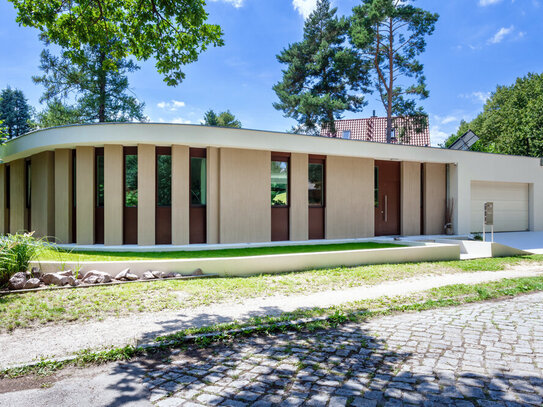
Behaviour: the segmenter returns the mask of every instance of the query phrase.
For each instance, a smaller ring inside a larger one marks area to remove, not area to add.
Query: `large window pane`
[[[103,207],[104,205],[104,155],[97,155],[96,158],[96,207]]]
[[[271,161],[271,204],[274,206],[284,206],[288,205],[288,162],[280,161]]]
[[[138,168],[137,155],[130,155],[126,154],[125,157],[125,206],[130,207],[137,207],[138,203],[138,191],[137,187],[138,177]]]
[[[190,193],[191,197],[191,204],[196,205],[206,205],[206,184],[207,180],[206,171],[206,158],[196,157],[191,157],[190,161],[191,167],[190,171],[191,179],[191,189]]]
[[[171,155],[158,155],[157,160],[157,185],[158,189],[157,194],[157,202],[158,206],[171,206]]]
[[[323,206],[323,164],[319,163],[310,163],[309,166],[308,191],[308,199],[309,205],[316,206]]]

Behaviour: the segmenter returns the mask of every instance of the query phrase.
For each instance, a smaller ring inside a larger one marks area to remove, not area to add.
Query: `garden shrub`
[[[33,232],[29,233],[24,233],[10,234],[0,237],[0,287],[6,286],[9,280],[15,273],[28,270],[30,262],[36,258],[41,250],[44,242],[33,237]]]

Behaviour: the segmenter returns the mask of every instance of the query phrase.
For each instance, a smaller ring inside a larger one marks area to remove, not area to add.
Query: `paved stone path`
[[[145,406],[166,407],[212,405],[235,406],[391,406],[412,405],[445,406],[541,406],[543,402],[543,292],[507,300],[377,318],[363,323],[350,323],[337,328],[306,333],[286,333],[269,336],[256,336],[203,348],[191,347],[186,350],[175,350],[159,360],[144,359],[129,363],[111,365],[106,371],[94,372],[86,377],[65,379],[48,388],[0,394],[0,405],[19,406],[67,406],[74,402],[79,406]]]
[[[332,290],[305,295],[275,296],[247,299],[240,303],[216,304],[204,307],[174,311],[134,314],[125,317],[115,318],[111,317],[101,321],[89,321],[58,325],[52,325],[34,329],[18,329],[10,333],[0,334],[0,369],[16,364],[30,363],[44,357],[61,357],[74,353],[74,343],[81,349],[101,349],[106,347],[145,343],[151,341],[156,337],[188,328],[205,326],[237,320],[244,321],[254,316],[278,315],[282,313],[304,308],[328,307],[352,301],[375,298],[383,296],[407,295],[416,292],[452,284],[472,284],[495,281],[505,278],[537,276],[543,275],[543,267],[536,265],[520,265],[510,269],[499,271],[488,271],[427,276],[420,276],[403,280],[386,282],[372,286],[361,286],[338,290]],[[32,343],[33,347],[23,346],[27,343]]]
[[[176,358],[171,362],[147,372],[143,381],[150,391],[151,400],[159,407],[206,405],[255,406],[281,405],[286,406],[310,405],[319,406],[364,406],[413,404],[471,406],[492,406],[543,405],[543,293],[505,301],[379,318],[362,324],[347,324],[336,329],[302,334],[291,333],[248,339],[228,345],[212,346],[209,352],[195,352],[191,358]]]

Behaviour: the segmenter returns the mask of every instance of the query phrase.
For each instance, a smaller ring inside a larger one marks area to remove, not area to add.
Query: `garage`
[[[490,182],[472,181],[471,186],[471,233],[477,233],[482,232],[483,214],[484,202],[494,202],[494,232],[501,232],[525,231],[529,229],[529,184],[525,183]]]

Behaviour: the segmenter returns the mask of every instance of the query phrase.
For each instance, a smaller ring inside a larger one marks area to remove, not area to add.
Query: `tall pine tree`
[[[9,86],[0,93],[0,121],[4,130],[3,130],[8,139],[16,137],[28,132],[32,129],[30,124],[31,116],[31,108],[28,104],[26,99],[22,91],[17,89],[12,89]]]
[[[140,68],[132,62],[124,59],[114,61],[107,52],[97,47],[86,47],[85,52],[87,57],[81,64],[73,64],[69,58],[53,56],[47,49],[42,52],[40,69],[45,73],[41,76],[33,76],[33,81],[44,86],[45,90],[39,102],[48,102],[48,108],[39,116],[48,118],[49,124],[60,121],[56,124],[67,124],[62,122],[66,117],[77,118],[80,123],[99,122],[118,122],[136,120],[142,121],[146,118],[143,113],[144,103],[139,102],[129,89],[127,74]],[[67,113],[72,114],[56,118],[50,116],[55,113]],[[76,100],[74,106],[64,105],[72,100]]]
[[[416,119],[406,122],[415,124],[417,129],[422,129],[427,124],[427,117],[422,107],[417,107],[417,99],[424,99],[429,96],[423,72],[423,66],[417,58],[426,49],[426,37],[432,34],[439,16],[414,6],[409,2],[402,0],[363,0],[363,4],[354,8],[350,31],[351,41],[372,64],[374,84],[387,113],[387,142],[392,140],[393,117],[412,117]],[[409,84],[410,78],[414,83]]]
[[[278,110],[282,110],[285,116],[295,119],[299,125],[297,129],[307,133],[319,133],[319,127],[328,128],[332,134],[336,133],[335,120],[341,118],[344,111],[359,112],[367,104],[360,92],[364,92],[368,82],[366,73],[367,67],[356,51],[347,46],[346,39],[349,28],[349,19],[336,17],[337,8],[331,8],[330,0],[318,0],[315,11],[305,20],[303,40],[291,45],[277,56],[279,62],[288,65],[283,72],[283,79],[273,87],[280,101],[273,106]]]

